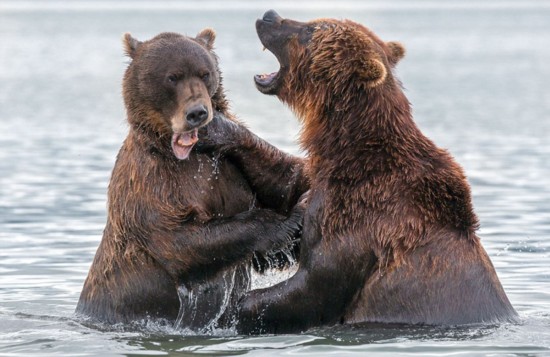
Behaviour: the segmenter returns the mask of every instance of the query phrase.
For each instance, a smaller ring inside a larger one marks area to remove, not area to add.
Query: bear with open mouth
[[[411,107],[392,71],[405,52],[403,46],[396,42],[385,42],[364,26],[348,20],[321,19],[307,22],[284,19],[271,9],[255,24],[261,42],[279,61],[280,69],[276,72],[254,76],[255,84],[260,92],[276,96],[296,113],[302,124],[300,142],[307,155],[306,171],[311,185],[304,222],[299,269],[293,277],[275,286],[250,292],[240,303],[238,330],[243,333],[281,333],[302,331],[314,326],[344,323],[383,323],[449,325],[516,321],[517,316],[502,287],[494,268],[477,235],[478,221],[473,209],[470,190],[464,172],[447,151],[439,148],[419,130],[412,118]]]

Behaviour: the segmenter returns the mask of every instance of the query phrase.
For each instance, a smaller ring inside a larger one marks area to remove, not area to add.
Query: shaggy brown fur
[[[354,22],[325,19],[304,23],[282,18],[270,10],[256,24],[259,37],[266,48],[275,54],[282,66],[277,74],[256,76],[257,89],[267,94],[274,94],[295,111],[302,122],[301,144],[308,153],[308,172],[311,182],[311,193],[305,218],[299,271],[291,279],[273,287],[251,292],[242,303],[239,315],[239,331],[247,333],[300,331],[316,325],[367,322],[450,325],[483,322],[514,321],[516,314],[504,292],[489,258],[475,233],[478,223],[472,207],[470,191],[464,172],[451,156],[422,134],[412,119],[410,105],[391,69],[405,53],[403,47],[395,42],[384,42],[368,29]]]
[[[163,33],[146,42],[137,41],[128,34],[124,38],[125,50],[132,60],[124,76],[123,89],[130,130],[117,158],[108,191],[108,217],[103,237],[84,285],[76,311],[99,321],[109,323],[127,322],[151,318],[161,318],[173,322],[180,312],[180,326],[195,329],[228,325],[237,300],[249,287],[249,263],[254,251],[265,252],[285,244],[299,229],[301,214],[296,210],[289,218],[285,217],[307,187],[307,183],[288,182],[288,174],[284,172],[273,173],[270,179],[245,177],[236,165],[224,159],[191,151],[197,139],[197,129],[207,124],[216,114],[231,117],[223,91],[216,58],[212,50],[214,31],[206,29],[193,38],[173,33]],[[303,162],[270,147],[273,166],[285,161],[301,168]],[[259,187],[255,192],[250,185]]]

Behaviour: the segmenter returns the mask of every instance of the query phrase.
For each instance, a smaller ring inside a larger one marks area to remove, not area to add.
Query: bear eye
[[[208,81],[210,77],[210,73],[208,72],[206,73],[204,73],[201,77],[201,78],[204,82],[208,82]]]
[[[179,76],[175,74],[172,74],[168,76],[167,79],[169,83],[174,84],[179,80]]]

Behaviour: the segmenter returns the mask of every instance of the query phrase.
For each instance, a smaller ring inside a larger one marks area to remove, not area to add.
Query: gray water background
[[[550,4],[546,1],[271,1],[159,1],[0,1],[0,356],[58,355],[186,355],[190,354],[313,355],[343,354],[399,356],[412,355],[502,355],[535,356],[550,355]],[[519,325],[477,326],[455,329],[413,327],[366,329],[355,327],[317,329],[301,334],[249,338],[220,331],[216,336],[192,336],[154,324],[141,331],[103,331],[74,319],[73,312],[105,223],[107,185],[115,156],[128,130],[121,95],[121,78],[127,62],[122,50],[121,34],[128,31],[141,40],[166,30],[193,35],[205,27],[214,27],[218,33],[216,44],[227,91],[235,112],[259,135],[291,153],[302,154],[296,143],[299,127],[292,113],[274,98],[261,95],[253,86],[253,74],[277,70],[277,63],[271,54],[262,51],[254,30],[254,20],[271,7],[285,16],[305,20],[321,17],[351,18],[368,26],[386,40],[400,40],[409,51],[396,70],[414,107],[415,119],[422,130],[440,146],[447,148],[464,167],[473,191],[474,204],[481,221],[480,235],[511,301],[523,320]]]

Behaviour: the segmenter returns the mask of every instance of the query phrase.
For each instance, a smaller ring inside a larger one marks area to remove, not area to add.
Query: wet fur
[[[197,81],[202,70],[209,65],[214,71],[201,93],[207,92],[209,104],[218,114],[233,120],[224,95],[216,58],[212,50],[213,32],[205,29],[195,39],[172,33],[164,33],[146,42],[140,42],[125,34],[125,50],[132,59],[124,77],[123,88],[130,130],[118,154],[108,190],[108,217],[103,236],[83,288],[76,310],[78,314],[103,323],[125,323],[150,319],[163,319],[173,323],[180,312],[180,303],[177,292],[179,286],[184,300],[191,296],[199,302],[193,306],[182,306],[195,311],[183,311],[182,327],[200,330],[214,322],[223,327],[231,324],[237,300],[250,286],[248,271],[254,250],[264,253],[287,242],[299,228],[301,215],[286,217],[299,196],[286,195],[286,199],[271,200],[271,195],[285,196],[286,184],[270,180],[262,180],[257,191],[253,189],[255,182],[253,177],[246,178],[236,164],[226,159],[192,151],[188,160],[177,160],[171,148],[171,119],[182,111],[182,98],[171,94],[157,80],[147,81],[143,78],[164,78],[166,68],[182,61],[182,85]],[[234,274],[233,290],[226,291],[225,279]],[[151,48],[156,47],[164,56],[152,56]],[[286,160],[285,154],[278,152],[278,158]],[[229,293],[228,302],[219,298]]]
[[[393,67],[405,53],[403,47],[395,42],[385,43],[369,30],[354,22],[323,19],[297,25],[287,18],[282,26],[271,21],[263,28],[257,24],[259,35],[274,37],[285,32],[285,23],[301,31],[307,27],[314,31],[306,45],[300,41],[301,35],[291,36],[285,46],[271,49],[281,58],[289,57],[289,69],[276,95],[295,111],[303,125],[300,142],[308,154],[307,173],[311,181],[311,193],[305,218],[299,271],[292,278],[273,287],[252,291],[241,303],[239,331],[245,333],[281,333],[302,331],[313,326],[365,322],[447,325],[515,321],[517,316],[509,302],[492,265],[475,232],[479,223],[472,207],[470,190],[464,172],[447,151],[441,149],[421,133],[412,118],[410,105],[392,71]]]

